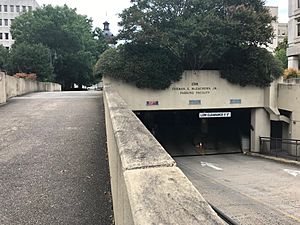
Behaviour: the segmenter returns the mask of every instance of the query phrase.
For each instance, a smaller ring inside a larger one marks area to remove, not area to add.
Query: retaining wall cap
[[[143,168],[160,167],[170,167],[177,166],[175,162],[160,144],[145,127],[132,111],[128,109],[127,105],[121,98],[118,93],[110,89],[105,88],[105,94],[112,124],[113,132],[116,139],[117,144],[122,163],[123,170],[130,170]]]
[[[193,225],[195,224],[216,225],[226,224],[221,220],[191,183],[179,169],[175,167],[171,168],[154,168],[141,170],[127,171],[124,174],[125,181],[127,188],[133,218],[135,225],[160,225],[176,224],[180,225],[184,224]]]
[[[128,107],[125,101],[122,99],[121,98],[117,91],[113,90],[113,88],[109,86],[104,86],[104,91],[105,97],[106,97],[109,104],[108,105],[109,108],[112,109],[119,108],[117,109],[123,108],[128,109]]]

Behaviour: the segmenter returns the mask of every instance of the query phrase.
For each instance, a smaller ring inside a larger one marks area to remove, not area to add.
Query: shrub
[[[14,76],[14,77],[19,78],[30,80],[35,80],[37,79],[37,75],[33,73],[28,74],[26,73],[16,73]]]
[[[297,78],[299,78],[300,76],[300,71],[297,70],[292,68],[287,68],[289,69],[285,69],[283,75],[284,79]]]
[[[180,62],[169,50],[156,45],[144,44],[126,44],[115,49],[109,49],[101,55],[95,69],[95,73],[98,74],[112,77],[133,84],[139,88],[148,88],[156,90],[162,90],[168,88],[172,82],[180,81],[183,70]]]
[[[227,53],[225,54],[221,63],[221,73],[222,77],[226,79],[232,83],[242,85],[240,86],[254,85],[252,86],[264,87],[268,86],[272,81],[276,79],[282,75],[283,70],[281,62],[277,59],[270,53],[266,49],[257,47],[250,47],[248,48],[235,48],[229,49]]]

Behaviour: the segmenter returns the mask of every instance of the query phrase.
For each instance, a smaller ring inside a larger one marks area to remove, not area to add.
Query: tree
[[[125,65],[125,61],[124,57],[122,57],[119,51],[120,48],[117,49],[111,48],[109,49],[108,49],[101,55],[94,68],[94,73],[98,76],[102,78],[105,75],[109,76],[116,79],[122,79],[122,76],[124,76],[123,70]]]
[[[11,51],[10,58],[10,62],[11,72],[14,73],[22,72],[27,73],[36,73],[38,80],[43,81],[54,81],[53,72],[53,67],[50,62],[50,50],[46,47],[41,44],[29,44],[21,43],[14,45]]]
[[[107,39],[104,35],[102,29],[101,29],[97,27],[96,27],[94,31],[93,32],[94,39],[96,40],[95,45],[96,45],[94,49],[94,52],[96,49],[95,55],[99,54],[99,52],[102,53],[106,50],[108,49],[108,45],[110,41],[110,40]]]
[[[56,81],[60,82],[66,88],[70,88],[74,82],[80,85],[87,85],[93,82],[94,79],[92,71],[93,66],[96,62],[99,56],[108,46],[101,34],[100,30],[93,31],[92,26],[92,20],[84,16],[77,14],[76,9],[72,9],[66,6],[60,7],[52,7],[50,4],[34,11],[26,13],[16,18],[11,28],[12,35],[15,40],[17,45],[21,43],[32,44],[41,44],[49,48],[51,61],[54,67],[55,77]]]
[[[224,55],[224,60],[220,63],[221,67],[221,76],[231,82],[242,86],[251,85],[262,87],[268,86],[273,80],[277,78],[283,74],[283,70],[281,62],[277,59],[269,52],[265,49],[257,47],[252,46],[241,50],[240,48],[233,48]]]
[[[0,45],[0,71],[7,71],[9,68],[9,50],[7,49],[2,45]]]
[[[88,85],[86,86],[92,85],[94,80],[93,73],[92,69],[93,69],[94,58],[90,52],[83,51],[79,51],[75,53],[64,54],[63,57],[58,57],[55,62],[55,72],[57,76],[56,80],[61,83],[64,83],[67,87],[71,87],[73,83],[75,83],[79,85]]]
[[[261,73],[265,81],[270,81],[278,75],[279,70],[275,74],[265,73],[267,70],[257,71],[252,71],[254,67],[243,66],[242,77],[241,73],[235,74],[225,75],[229,70],[224,67],[224,58],[231,52],[235,52],[239,55],[243,54],[248,49],[257,51],[262,55],[262,50],[258,50],[259,46],[267,46],[271,41],[273,37],[272,18],[268,10],[264,5],[264,1],[258,0],[207,0],[203,1],[197,0],[190,1],[186,0],[132,0],[132,6],[124,10],[120,15],[122,29],[118,37],[119,40],[125,41],[125,45],[135,46],[141,50],[150,46],[154,46],[168,51],[168,56],[176,59],[176,63],[181,64],[177,67],[187,70],[210,69],[219,69],[223,70],[224,77],[228,78],[234,76],[240,77],[232,80],[239,80],[241,85],[250,84],[261,86],[261,84],[268,85],[268,82],[261,82],[259,77],[253,76],[251,82],[248,76],[251,72]],[[149,62],[154,61],[158,54],[152,54],[152,56],[148,55]],[[267,57],[265,53],[263,60],[271,60],[272,62],[264,62],[273,64],[273,57]],[[247,65],[255,62],[254,57],[247,57],[250,61],[245,62]],[[130,62],[126,62],[128,68],[136,68]],[[164,78],[162,72],[156,75]],[[142,67],[139,70],[146,71],[148,70]],[[153,70],[157,65],[153,64]],[[263,65],[257,68],[262,69]]]
[[[180,80],[183,71],[181,65],[178,60],[168,49],[164,49],[159,46],[151,45],[144,45],[126,44],[128,45],[121,46],[117,49],[110,49],[103,53],[96,65],[96,73],[110,76],[116,79],[120,79],[134,84],[138,87],[141,88],[164,89],[170,86],[172,82]]]
[[[284,68],[288,68],[288,59],[287,54],[288,42],[287,37],[286,37],[283,42],[279,43],[278,47],[275,50],[275,57],[279,60],[280,60]]]
[[[185,0],[181,1],[177,0],[145,0],[143,1],[134,1],[133,6],[123,11],[121,15],[122,20],[120,24],[123,28],[119,36],[119,39],[136,43],[157,43],[169,49],[183,61],[185,69],[202,69],[205,65],[210,63],[221,57],[230,47],[239,47],[251,45],[257,46],[262,45],[266,45],[272,40],[272,18],[261,0],[221,0],[191,1]]]

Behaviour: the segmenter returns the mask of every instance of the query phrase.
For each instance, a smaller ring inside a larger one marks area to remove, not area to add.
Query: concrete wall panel
[[[297,79],[296,81],[295,79],[295,83],[286,84],[287,83],[279,84],[278,106],[279,109],[287,110],[292,112],[291,122],[289,132],[289,137],[293,139],[300,139],[300,106],[299,108],[300,102],[300,84],[296,84]]]
[[[270,116],[270,114],[263,108],[259,108],[257,109],[252,109],[251,116],[251,124],[253,128],[253,130],[251,130],[251,152],[260,152],[260,137],[270,137],[271,133]]]
[[[221,78],[219,71],[185,71],[181,80],[171,85],[171,87],[165,90],[160,91],[147,89],[140,89],[132,85],[106,77],[104,80],[104,85],[112,85],[118,92],[132,110],[170,110],[193,109],[206,109],[229,108],[252,108],[265,107],[264,89],[252,86],[243,87],[229,83],[227,80]]]
[[[6,101],[6,95],[5,80],[5,74],[6,73],[0,72],[0,104],[3,103],[7,102]]]
[[[18,90],[20,85],[17,78],[10,76],[6,76],[6,96],[8,100],[10,98],[18,95]]]

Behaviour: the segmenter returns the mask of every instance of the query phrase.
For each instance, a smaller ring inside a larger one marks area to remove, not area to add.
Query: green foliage
[[[287,53],[286,49],[278,49],[280,50],[276,50],[275,53],[275,57],[281,62],[283,67],[286,68],[288,68],[288,60]]]
[[[41,81],[53,81],[53,67],[49,61],[50,54],[50,50],[46,47],[41,44],[29,44],[22,43],[14,45],[11,51],[10,58],[11,73],[17,73],[21,72],[28,73],[34,73],[38,75],[37,78]]]
[[[100,54],[101,54],[106,50],[108,49],[108,42],[109,42],[104,35],[102,30],[99,28],[97,26],[93,32],[94,41],[94,45],[88,45],[93,48],[92,49],[88,49],[92,52],[93,52],[93,56],[97,56],[98,59],[99,55]]]
[[[0,71],[7,71],[9,67],[9,50],[7,49],[2,45],[0,45]]]
[[[185,69],[200,69],[208,63],[212,62],[221,57],[224,52],[229,48],[233,46],[248,46],[249,43],[256,46],[261,45],[265,45],[272,40],[272,28],[271,24],[272,18],[261,0],[208,0],[204,1],[152,0],[146,0],[142,1],[135,1],[132,7],[125,10],[121,15],[123,28],[119,36],[120,39],[129,40],[134,43],[138,42],[147,43],[157,43],[169,49],[183,61]]]
[[[120,79],[126,82],[132,83],[141,88],[164,89],[170,86],[172,82],[180,80],[183,71],[181,65],[178,60],[169,50],[153,45],[146,45],[142,44],[138,45],[134,44],[127,44],[116,49],[110,49],[103,53],[97,63],[96,68],[97,73],[110,76],[116,79]]]
[[[127,57],[125,62],[126,73],[118,77],[128,82],[132,82],[141,87],[159,88],[165,88],[178,77],[177,72],[181,70],[218,69],[223,69],[223,76],[233,82],[243,85],[248,85],[266,86],[281,70],[279,64],[271,57],[258,48],[258,46],[267,46],[271,41],[273,37],[272,19],[262,0],[206,0],[202,1],[196,0],[192,1],[184,0],[132,0],[132,6],[120,13],[122,30],[117,38],[130,44],[126,44],[123,50],[118,52],[119,54],[132,57],[136,60]],[[156,60],[161,57],[162,62],[167,61],[166,57],[171,57],[169,61],[173,60],[176,64],[176,69],[171,67],[168,73],[169,79],[161,73],[166,73],[166,68]],[[230,57],[229,52],[233,52],[238,56],[243,56],[245,60],[237,62],[236,68],[229,68],[236,56]],[[273,70],[267,69],[263,66],[273,64],[277,67]],[[113,66],[121,66],[117,63],[110,63],[111,72],[116,70]],[[160,46],[154,51],[149,53],[149,46]],[[158,85],[157,77],[163,80],[163,85]],[[249,53],[245,54],[245,49],[251,49]],[[166,53],[160,56],[160,49]],[[176,74],[172,77],[172,68]],[[138,54],[131,54],[131,49]],[[119,61],[125,58],[120,59],[113,54]],[[258,61],[255,56],[261,57]],[[245,71],[240,73],[241,68]]]
[[[16,18],[11,28],[12,35],[15,40],[17,45],[24,43],[32,45],[37,44],[42,44],[50,49],[50,56],[48,58],[54,67],[55,77],[56,81],[60,82],[66,88],[70,88],[74,82],[80,85],[86,85],[93,83],[94,77],[92,71],[93,66],[96,62],[99,56],[108,46],[99,28],[93,31],[92,26],[92,21],[85,16],[77,14],[76,9],[72,9],[66,6],[60,7],[55,7],[48,5],[34,11],[23,14],[19,17]]]
[[[72,52],[75,50],[80,50],[91,35],[92,29],[91,21],[84,16],[78,15],[75,9],[71,9],[66,6],[62,7],[53,7],[48,5],[33,11],[22,15],[15,20],[11,28],[12,36],[17,42],[36,43],[42,43],[46,45],[51,49],[58,51],[68,51]]]
[[[95,74],[102,78],[105,75],[112,77],[116,79],[123,79],[121,78],[124,74],[123,71],[125,63],[125,61],[123,57],[122,57],[119,49],[110,48],[105,51],[100,57],[95,66],[94,71]]]
[[[251,47],[243,49],[234,48],[229,50],[224,56],[224,60],[221,64],[221,73],[222,77],[233,83],[238,84],[242,86],[251,85],[262,87],[268,86],[273,80],[281,76],[283,71],[282,67],[281,62],[277,59],[269,52],[265,49],[257,47]]]
[[[287,49],[288,47],[288,39],[286,36],[283,41],[279,43],[275,51],[278,50],[283,49]]]
[[[90,52],[82,51],[72,53],[64,54],[63,57],[59,56],[55,61],[55,74],[57,74],[56,80],[61,83],[63,83],[68,87],[70,87],[73,83],[80,84],[88,85],[92,85],[94,81],[93,77],[91,76],[93,73],[92,69],[94,60],[92,55]]]
[[[275,57],[279,60],[280,60],[284,68],[288,68],[288,59],[287,55],[288,41],[286,37],[283,42],[279,43],[279,44],[275,51]]]

